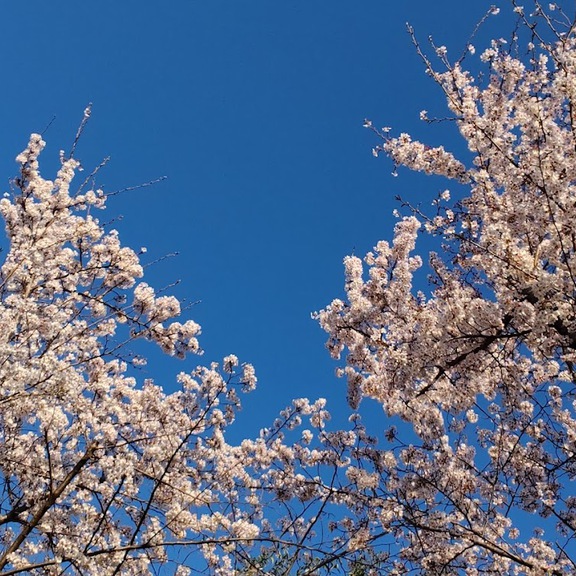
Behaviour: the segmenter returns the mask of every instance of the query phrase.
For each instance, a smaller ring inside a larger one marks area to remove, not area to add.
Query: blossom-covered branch
[[[473,156],[472,162],[460,161],[440,147],[431,149],[403,134],[395,139],[382,132],[383,143],[376,149],[387,154],[397,165],[438,175],[467,184],[467,193],[455,204],[448,193],[433,201],[437,215],[424,216],[420,208],[397,223],[392,243],[381,241],[363,262],[355,256],[346,259],[346,300],[336,300],[317,317],[329,335],[328,347],[335,358],[346,357],[340,373],[348,379],[349,401],[355,409],[364,397],[380,402],[388,416],[402,418],[414,431],[418,440],[402,444],[395,435],[385,456],[392,464],[389,475],[379,487],[384,501],[394,501],[398,507],[396,521],[405,543],[397,554],[397,574],[418,568],[426,573],[570,574],[575,572],[576,503],[573,480],[576,470],[575,352],[576,348],[576,135],[573,107],[576,82],[576,42],[573,18],[567,18],[557,3],[544,7],[535,1],[532,15],[514,4],[520,24],[512,46],[498,39],[479,55],[487,70],[482,78],[464,70],[465,58],[451,64],[445,47],[435,48],[445,71],[436,72],[418,44],[429,73],[444,91],[453,119]],[[429,254],[430,289],[416,275],[424,262],[414,253],[419,233],[443,236],[445,252]]]

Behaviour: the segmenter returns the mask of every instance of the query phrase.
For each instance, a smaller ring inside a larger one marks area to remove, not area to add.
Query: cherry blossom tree
[[[73,193],[70,185],[80,162],[61,153],[61,167],[54,181],[42,179],[37,159],[45,143],[34,133],[25,151],[16,158],[21,168],[14,190],[0,201],[10,247],[0,273],[0,358],[0,484],[0,574],[144,574],[155,564],[168,561],[166,546],[198,536],[210,561],[209,536],[227,534],[229,538],[244,538],[257,532],[248,510],[214,511],[211,505],[230,500],[237,476],[250,483],[233,449],[223,440],[223,429],[232,421],[239,402],[237,391],[255,387],[254,369],[231,355],[219,366],[200,367],[178,377],[180,391],[168,396],[150,380],[139,384],[129,372],[145,362],[126,351],[126,344],[139,337],[157,343],[167,354],[182,357],[189,352],[199,352],[199,327],[194,321],[176,322],[181,306],[173,296],[157,296],[152,288],[138,279],[144,274],[137,252],[121,245],[116,230],[105,230],[93,214],[104,207],[106,198],[101,190],[89,189],[90,177]]]
[[[352,255],[345,260],[347,298],[335,300],[317,316],[329,336],[328,347],[334,357],[346,359],[339,373],[348,380],[348,401],[354,410],[365,397],[381,404],[390,421],[403,423],[389,429],[384,445],[361,456],[362,467],[349,467],[346,474],[358,482],[367,505],[354,521],[356,533],[370,547],[382,533],[393,533],[397,541],[387,561],[390,573],[461,574],[574,574],[576,570],[576,235],[576,21],[556,3],[523,7],[511,2],[518,22],[512,38],[496,40],[477,55],[471,43],[465,56],[452,61],[445,47],[432,45],[439,63],[436,67],[421,45],[414,41],[429,74],[445,94],[451,118],[469,148],[457,157],[443,147],[429,147],[402,133],[396,137],[365,122],[382,140],[373,153],[389,155],[395,166],[447,178],[452,188],[431,199],[432,211],[403,202],[407,212],[396,225],[392,242],[382,241],[362,260]],[[423,258],[415,252],[419,237],[438,237],[440,249],[429,254],[427,271]],[[467,71],[467,67],[484,68],[480,74]]]
[[[230,445],[225,434],[240,406],[240,395],[256,386],[255,369],[234,357],[179,373],[176,391],[168,395],[159,382],[141,378],[145,359],[133,353],[135,339],[147,340],[178,359],[199,352],[200,326],[186,318],[178,300],[145,284],[140,254],[121,244],[118,233],[95,217],[106,206],[107,195],[95,186],[93,174],[74,187],[72,181],[81,168],[74,152],[60,154],[61,166],[54,180],[43,179],[38,166],[44,140],[35,133],[17,159],[21,173],[0,203],[9,245],[0,275],[0,576],[74,574],[92,576],[207,573],[265,575],[491,574],[560,575],[576,573],[576,122],[572,105],[576,95],[576,21],[555,4],[524,9],[512,1],[518,23],[511,38],[497,40],[476,55],[472,40],[463,57],[451,61],[445,47],[433,45],[441,70],[415,41],[428,73],[444,93],[452,119],[468,148],[458,155],[367,124],[381,139],[373,152],[390,156],[395,166],[447,178],[450,188],[431,198],[431,212],[405,201],[391,242],[382,241],[363,259],[346,257],[346,295],[315,315],[328,335],[331,354],[344,362],[338,373],[348,380],[349,429],[332,430],[325,400],[295,399],[260,436]],[[382,404],[384,436],[369,434],[360,415],[362,399]],[[419,237],[428,237],[440,247],[425,260],[415,252]]]

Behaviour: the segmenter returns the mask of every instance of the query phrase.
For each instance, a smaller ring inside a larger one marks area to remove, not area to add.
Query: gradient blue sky
[[[345,383],[334,378],[335,364],[324,349],[325,336],[309,315],[343,293],[343,257],[349,253],[363,254],[392,231],[396,193],[427,204],[445,186],[441,181],[403,173],[393,179],[389,162],[370,155],[376,138],[361,126],[365,119],[460,149],[452,126],[428,127],[417,119],[422,108],[442,117],[445,111],[439,89],[429,80],[405,30],[409,20],[424,43],[429,34],[459,55],[475,25],[493,2],[452,0],[389,2],[382,0],[279,1],[269,0],[144,0],[55,1],[28,0],[24,2],[3,2],[0,8],[3,92],[0,116],[0,172],[5,190],[16,169],[13,158],[25,145],[30,132],[41,131],[56,116],[45,137],[49,145],[43,159],[45,176],[55,166],[59,148],[69,148],[86,103],[93,102],[93,116],[76,154],[88,169],[110,154],[112,160],[98,180],[108,192],[167,175],[161,184],[111,198],[103,220],[123,216],[115,225],[126,245],[148,247],[148,262],[177,251],[179,255],[148,268],[148,280],[158,288],[182,280],[174,290],[180,298],[195,303],[190,315],[203,326],[202,345],[207,363],[231,352],[256,366],[260,389],[247,399],[237,430],[249,436],[273,420],[276,413],[295,396],[327,397],[337,415],[344,416]],[[147,373],[170,390],[175,372],[193,367],[197,360],[160,362],[155,354]],[[503,15],[491,19],[481,34],[480,49],[488,36],[507,33]]]

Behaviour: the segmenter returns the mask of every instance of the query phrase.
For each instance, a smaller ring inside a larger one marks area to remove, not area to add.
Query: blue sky
[[[45,137],[49,144],[42,163],[46,177],[55,165],[59,148],[69,148],[86,103],[93,102],[93,116],[76,154],[88,169],[110,154],[111,161],[98,180],[108,192],[167,176],[161,184],[111,198],[103,220],[123,216],[115,225],[126,245],[148,247],[148,262],[177,251],[179,255],[148,268],[148,281],[158,288],[182,280],[173,292],[194,305],[190,313],[203,327],[204,363],[232,353],[256,366],[260,389],[246,400],[237,431],[252,436],[295,396],[326,397],[338,417],[345,415],[345,383],[334,378],[335,364],[324,349],[325,335],[309,315],[343,293],[343,256],[366,253],[379,239],[391,237],[396,193],[426,204],[445,186],[440,181],[404,173],[393,179],[391,163],[371,157],[374,136],[362,127],[363,119],[461,150],[451,126],[428,127],[417,119],[422,108],[442,117],[445,111],[439,89],[429,80],[405,30],[408,20],[424,43],[429,34],[459,55],[475,25],[493,2],[348,0],[315,1],[229,0],[146,0],[52,1],[30,0],[26,2],[4,2],[0,8],[3,92],[0,119],[0,172],[5,190],[16,169],[13,158],[25,145],[30,132],[41,131],[56,116]],[[170,390],[175,372],[192,368],[197,360],[163,362],[155,353],[147,374]],[[482,36],[504,34],[503,15],[489,21]]]

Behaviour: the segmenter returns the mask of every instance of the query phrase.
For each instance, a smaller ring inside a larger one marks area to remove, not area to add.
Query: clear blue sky
[[[349,253],[364,254],[380,239],[391,237],[396,194],[427,203],[445,186],[439,181],[404,174],[393,179],[389,162],[372,158],[373,135],[362,127],[363,118],[439,143],[462,147],[448,127],[429,128],[417,119],[421,109],[443,116],[442,94],[426,75],[405,31],[408,20],[424,43],[429,34],[459,54],[476,23],[493,2],[349,0],[201,0],[84,0],[2,2],[0,44],[3,85],[0,118],[0,170],[4,190],[15,171],[14,157],[24,146],[31,131],[42,131],[55,114],[56,119],[45,135],[44,174],[50,177],[60,148],[69,148],[86,103],[93,102],[93,116],[76,154],[88,169],[110,154],[112,160],[98,181],[109,191],[167,176],[162,184],[112,198],[103,219],[124,216],[115,225],[126,245],[147,247],[149,262],[177,250],[180,255],[149,268],[148,278],[157,288],[181,280],[175,291],[179,297],[195,303],[190,315],[203,326],[204,363],[232,353],[256,366],[260,389],[246,400],[239,433],[253,434],[295,396],[326,397],[338,415],[344,413],[345,383],[333,377],[335,365],[324,349],[325,336],[309,315],[343,293],[343,257]],[[152,363],[147,374],[170,390],[175,372],[192,367],[198,359]],[[505,33],[503,15],[490,20],[482,37]]]

